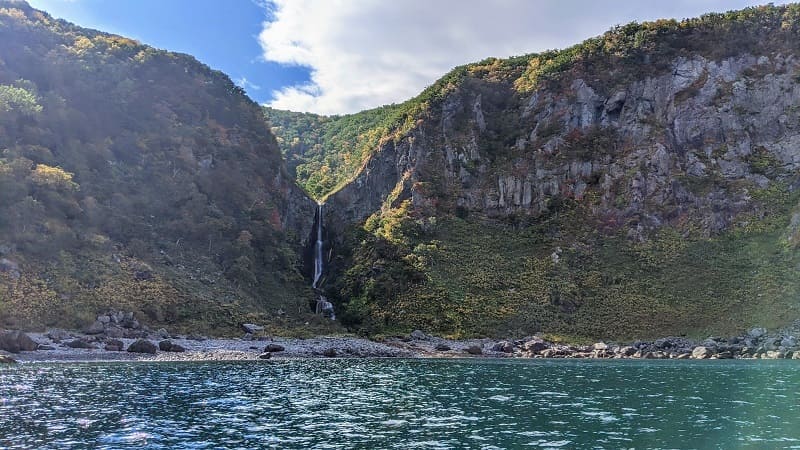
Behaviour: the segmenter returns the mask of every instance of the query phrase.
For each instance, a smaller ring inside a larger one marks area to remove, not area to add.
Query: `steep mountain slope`
[[[493,59],[458,68],[406,105],[354,180],[328,198],[327,234],[335,240],[325,285],[349,324],[377,333],[419,328],[455,335],[546,332],[587,337],[633,338],[667,334],[729,333],[754,324],[778,326],[798,316],[797,189],[800,164],[800,63],[800,5],[762,7],[686,20],[625,25],[569,49],[504,60]]]
[[[0,295],[0,326],[85,326],[99,312],[111,307],[134,311],[147,323],[216,333],[232,331],[240,321],[257,320],[290,327],[305,319],[313,295],[301,273],[299,253],[310,234],[316,205],[296,186],[284,166],[275,140],[263,122],[262,110],[222,73],[214,71],[189,56],[153,49],[126,38],[81,28],[53,18],[21,1],[0,1]]]
[[[365,161],[369,157],[381,138],[390,132],[404,112],[403,105],[389,105],[344,116],[322,116],[311,113],[300,113],[264,107],[265,115],[287,161],[287,168],[305,190],[316,198],[322,200],[326,195],[343,187],[356,175]]]

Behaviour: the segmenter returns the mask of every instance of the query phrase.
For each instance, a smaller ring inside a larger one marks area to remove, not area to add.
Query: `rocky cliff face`
[[[764,189],[777,182],[794,183],[800,160],[800,86],[797,81],[800,61],[791,54],[744,55],[713,61],[700,56],[674,59],[667,74],[642,79],[607,92],[593,87],[591,80],[576,77],[565,91],[553,91],[546,88],[521,97],[510,84],[476,79],[465,82],[442,102],[441,106],[399,142],[389,141],[374,155],[354,182],[332,196],[330,212],[348,223],[361,220],[378,210],[395,187],[402,186],[398,199],[411,198],[415,207],[456,210],[485,217],[499,217],[520,213],[536,216],[545,213],[556,198],[590,202],[595,216],[629,227],[633,234],[688,220],[710,235],[726,229],[743,213],[759,214],[759,204],[750,196],[753,190]]]
[[[328,198],[327,221],[335,238],[332,266],[338,281],[328,289],[344,311],[343,319],[380,331],[423,328],[458,334],[526,333],[540,331],[597,337],[640,337],[646,335],[740,331],[755,324],[783,325],[800,312],[796,299],[800,286],[795,280],[800,156],[800,65],[794,6],[751,9],[682,22],[630,25],[565,51],[505,61],[490,60],[457,69],[419,101],[421,113],[404,121],[411,126],[384,139],[353,182]]]

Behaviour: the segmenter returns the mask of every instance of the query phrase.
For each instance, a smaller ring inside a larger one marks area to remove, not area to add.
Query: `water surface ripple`
[[[520,448],[800,448],[800,364],[793,361],[631,361],[449,360],[290,360],[262,362],[29,364],[0,369],[0,448],[188,448],[397,448],[401,449]]]

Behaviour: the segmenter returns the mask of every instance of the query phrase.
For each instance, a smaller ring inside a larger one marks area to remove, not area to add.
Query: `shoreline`
[[[14,353],[0,350],[0,363],[5,356],[19,363],[103,362],[253,361],[274,359],[279,360],[317,358],[499,358],[526,359],[800,359],[800,347],[794,336],[800,334],[800,328],[769,334],[764,329],[754,328],[745,336],[724,339],[712,337],[701,342],[679,337],[668,337],[650,341],[638,341],[628,344],[598,342],[592,345],[572,345],[550,342],[537,335],[515,340],[479,339],[451,340],[428,335],[418,330],[409,335],[376,340],[350,336],[320,336],[307,339],[248,335],[242,338],[208,338],[196,336],[167,335],[163,330],[142,337],[114,338],[101,334],[89,334],[57,330],[41,333],[6,332],[29,342],[28,348]],[[145,353],[126,350],[140,344],[143,340],[149,348]],[[4,342],[0,333],[0,349]]]

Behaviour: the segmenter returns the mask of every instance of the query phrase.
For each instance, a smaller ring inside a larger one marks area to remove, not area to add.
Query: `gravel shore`
[[[13,352],[0,351],[0,357],[9,357],[21,363],[96,361],[206,361],[261,360],[300,358],[432,358],[465,357],[570,358],[697,359],[800,359],[800,325],[799,321],[790,327],[769,333],[764,328],[754,328],[744,335],[728,338],[711,337],[703,341],[674,337],[620,344],[598,342],[592,345],[572,345],[549,342],[536,335],[516,340],[473,339],[469,340],[450,340],[428,335],[418,330],[407,336],[391,337],[378,341],[352,336],[323,336],[306,339],[256,335],[252,332],[239,339],[206,338],[201,336],[168,335],[164,330],[139,332],[139,338],[113,338],[100,333],[90,334],[51,329],[48,333],[26,333],[15,331],[0,333],[0,347]]]
[[[70,348],[62,342],[53,342],[45,333],[26,333],[42,347],[51,349],[19,352],[15,354],[0,351],[21,363],[42,362],[119,361],[209,361],[254,360],[262,359],[267,345],[280,346],[283,350],[270,352],[270,359],[342,357],[371,358],[405,358],[470,356],[467,349],[476,345],[482,346],[490,340],[446,341],[451,349],[446,351],[436,350],[445,340],[416,341],[398,338],[379,342],[357,337],[318,337],[307,339],[277,337],[254,339],[222,339],[212,338],[204,339],[170,338],[170,342],[185,348],[184,352],[158,352],[154,354],[104,350],[100,342],[94,343],[98,348]],[[90,342],[87,336],[72,332],[69,339],[85,339]],[[126,348],[137,340],[120,338]],[[488,352],[487,356],[504,356],[503,352]],[[153,338],[152,343],[157,345],[159,340]]]

